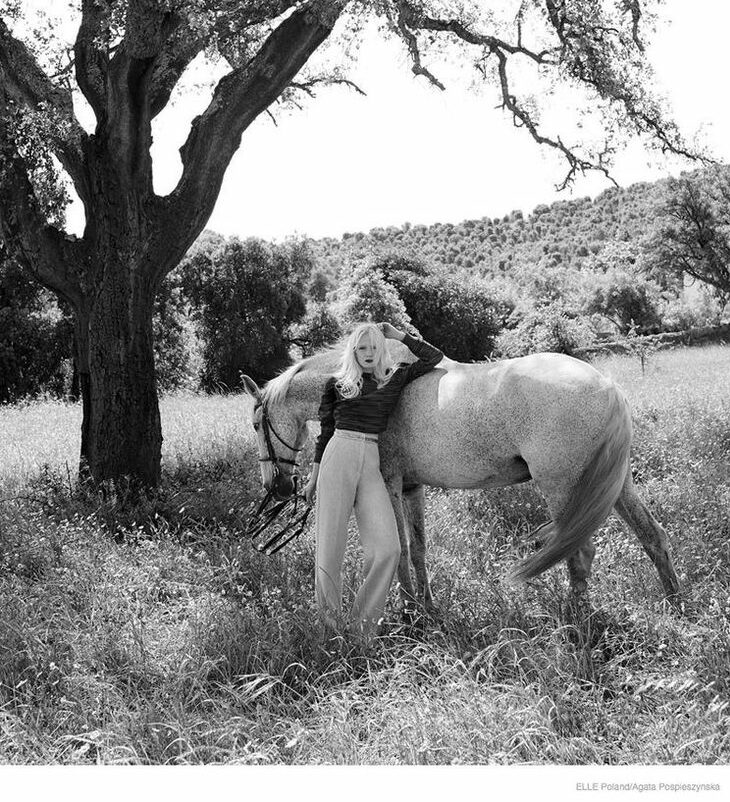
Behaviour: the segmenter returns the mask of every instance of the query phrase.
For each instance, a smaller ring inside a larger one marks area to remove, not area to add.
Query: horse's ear
[[[260,389],[254,380],[244,374],[241,375],[244,391],[254,397],[257,401],[261,401],[261,393]]]

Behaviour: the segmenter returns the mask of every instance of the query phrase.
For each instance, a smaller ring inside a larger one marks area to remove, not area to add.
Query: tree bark
[[[89,444],[91,420],[91,386],[89,360],[89,318],[88,311],[81,306],[73,309],[74,319],[74,386],[72,392],[76,399],[81,398],[82,408],[81,443],[79,465],[79,476],[83,479],[90,477],[90,463]]]
[[[102,279],[95,288],[95,302],[88,319],[88,392],[84,393],[84,423],[82,429],[82,463],[86,458],[94,480],[101,482],[128,477],[144,486],[153,487],[159,483],[162,436],[155,378],[152,323],[154,289],[145,276],[146,270],[132,265],[120,254],[109,258],[102,271]],[[112,261],[126,263],[114,265]]]

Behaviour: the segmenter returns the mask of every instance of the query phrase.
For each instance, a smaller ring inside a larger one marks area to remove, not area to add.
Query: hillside
[[[667,182],[635,183],[627,188],[610,188],[592,200],[587,197],[538,205],[527,218],[518,209],[499,218],[485,218],[454,223],[439,223],[428,226],[406,223],[400,227],[376,228],[367,233],[345,233],[342,238],[311,239],[310,243],[314,256],[328,271],[336,274],[342,264],[375,251],[399,249],[430,262],[434,267],[466,272],[486,277],[510,272],[510,266],[537,264],[546,257],[553,263],[561,263],[566,267],[580,269],[587,258],[600,252],[608,241],[639,242],[646,233]]]

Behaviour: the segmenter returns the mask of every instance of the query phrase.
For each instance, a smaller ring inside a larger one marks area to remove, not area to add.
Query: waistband
[[[379,435],[376,433],[368,433],[339,429],[335,429],[334,436],[343,438],[366,441],[377,443],[379,439]]]

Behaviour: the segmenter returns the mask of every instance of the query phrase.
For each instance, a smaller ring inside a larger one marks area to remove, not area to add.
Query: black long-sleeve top
[[[321,431],[315,446],[314,463],[320,462],[326,446],[336,429],[370,433],[380,433],[386,429],[388,418],[397,403],[403,388],[409,383],[433,369],[443,357],[443,352],[428,343],[405,334],[403,342],[418,359],[414,363],[400,365],[386,384],[379,388],[371,373],[363,373],[362,392],[353,399],[343,399],[335,385],[336,379],[332,376],[326,383],[319,409]]]

